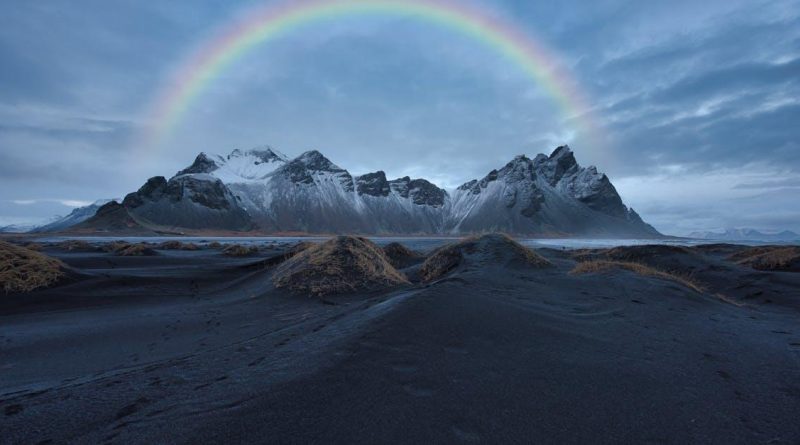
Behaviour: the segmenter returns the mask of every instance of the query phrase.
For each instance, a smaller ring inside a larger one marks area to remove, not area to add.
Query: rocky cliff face
[[[532,159],[522,155],[482,178],[467,182],[449,193],[426,180],[407,177],[389,180],[383,171],[354,176],[316,151],[305,152],[292,160],[268,146],[246,151],[236,150],[226,156],[200,154],[191,165],[169,180],[162,177],[151,178],[140,190],[127,196],[122,203],[137,220],[164,226],[236,230],[257,227],[264,231],[281,232],[394,234],[461,234],[497,230],[523,235],[653,237],[661,235],[624,204],[608,177],[592,167],[582,168],[568,146],[561,146],[549,156],[541,154]]]
[[[644,223],[634,211],[626,207],[606,175],[598,173],[595,167],[582,168],[578,165],[572,152],[566,145],[558,148],[549,156],[539,155],[532,160],[523,155],[515,158],[499,170],[494,170],[481,179],[468,182],[457,188],[451,197],[446,214],[446,227],[455,232],[471,232],[487,230],[498,230],[521,234],[539,235],[647,237],[660,235],[655,229]]]
[[[167,227],[180,227],[194,229],[248,230],[253,227],[250,216],[241,206],[239,200],[221,180],[206,173],[180,174],[167,181],[163,176],[150,178],[138,191],[127,195],[122,204],[135,219],[141,223]]]

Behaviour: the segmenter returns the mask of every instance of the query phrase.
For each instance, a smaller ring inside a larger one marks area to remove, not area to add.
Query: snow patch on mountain
[[[31,232],[54,232],[64,230],[83,222],[94,216],[99,208],[108,203],[115,200],[113,199],[100,199],[89,205],[73,209],[69,214],[63,217],[59,217],[51,222],[37,227],[31,230]]]
[[[288,162],[288,158],[281,152],[269,146],[261,146],[246,150],[236,149],[226,156],[212,154],[200,153],[191,166],[177,173],[176,176],[202,173],[209,174],[227,183],[259,182],[264,179],[278,168]]]
[[[424,179],[405,177],[389,180],[383,171],[354,176],[314,149],[291,159],[268,146],[247,150],[235,150],[226,156],[201,153],[190,166],[168,181],[162,177],[153,178],[137,192],[128,196],[123,203],[137,218],[157,224],[198,228],[211,224],[215,227],[248,227],[247,220],[264,231],[279,232],[392,234],[458,234],[497,230],[526,235],[633,236],[661,236],[652,227],[644,223],[634,211],[626,207],[608,178],[594,167],[581,168],[568,145],[559,147],[549,156],[541,154],[532,159],[521,154],[501,168],[448,192]]]

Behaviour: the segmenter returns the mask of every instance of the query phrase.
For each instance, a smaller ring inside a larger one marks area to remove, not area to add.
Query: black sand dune
[[[398,242],[392,242],[382,247],[382,248],[392,266],[398,269],[403,269],[420,263],[425,260],[425,256],[404,246]]]
[[[477,268],[497,267],[512,268],[525,267],[539,268],[551,266],[549,262],[531,250],[521,245],[506,235],[493,233],[470,237],[457,242],[440,247],[430,253],[421,267],[419,272],[422,279],[428,282],[441,278],[455,271],[466,271]]]
[[[514,443],[799,443],[800,435],[800,273],[756,269],[729,258],[739,247],[678,250],[645,248],[572,252],[541,249],[533,254],[550,262],[549,267],[525,267],[496,260],[518,258],[503,239],[489,238],[462,252],[459,264],[433,283],[343,293],[318,300],[273,287],[273,274],[288,262],[290,246],[265,247],[248,257],[228,257],[218,249],[156,249],[157,256],[119,256],[111,252],[45,246],[43,250],[82,274],[79,280],[30,293],[3,295],[0,301],[0,443]],[[667,272],[687,273],[704,287],[701,293],[669,280],[621,269],[570,275],[579,261],[599,259],[636,262]],[[420,268],[418,261],[397,272],[404,273]]]
[[[408,284],[407,278],[396,270],[382,249],[371,241],[365,238],[353,236],[338,236],[326,242],[304,248],[288,258],[278,266],[273,275],[273,283],[278,288],[284,288],[296,293],[317,296],[390,288],[394,286]]]

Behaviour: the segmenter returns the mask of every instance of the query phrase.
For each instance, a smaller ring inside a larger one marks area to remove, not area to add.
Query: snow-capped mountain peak
[[[401,233],[452,234],[497,230],[520,234],[562,234],[620,236],[660,236],[656,230],[641,221],[637,214],[626,207],[608,178],[593,167],[581,168],[569,146],[558,147],[549,155],[540,154],[531,159],[523,153],[482,178],[467,182],[449,193],[424,179],[413,179],[407,176],[389,180],[383,171],[354,176],[316,150],[307,151],[292,159],[267,146],[246,150],[235,150],[225,156],[201,153],[190,166],[168,181],[163,178],[145,186],[123,203],[134,216],[163,224],[186,226],[201,217],[214,222],[214,226],[232,229],[246,227],[247,216],[262,230],[278,232],[397,234]]]
[[[266,163],[279,161],[280,162],[286,162],[290,159],[286,155],[279,151],[268,145],[264,145],[245,150],[235,149],[226,157],[229,162],[233,158],[256,158],[255,162]]]
[[[269,146],[261,146],[246,150],[235,149],[229,154],[225,156],[213,154],[199,153],[192,165],[176,174],[178,176],[189,174],[210,174],[227,184],[257,181],[261,181],[278,168],[288,162],[288,158],[281,152]]]
[[[311,171],[321,171],[338,172],[345,170],[332,162],[318,151],[316,150],[311,150],[303,153],[290,162],[301,164]]]

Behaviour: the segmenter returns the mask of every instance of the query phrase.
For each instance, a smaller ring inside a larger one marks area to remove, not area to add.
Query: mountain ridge
[[[723,232],[703,231],[696,231],[691,233],[686,237],[701,239],[731,241],[795,241],[800,240],[800,234],[787,230],[774,233],[765,233],[755,229],[749,228],[726,228]]]
[[[372,235],[458,235],[499,230],[518,235],[555,236],[662,237],[659,233],[625,205],[608,177],[593,167],[580,167],[569,145],[556,148],[550,155],[539,154],[532,158],[519,154],[501,168],[492,170],[482,178],[470,180],[449,191],[423,178],[404,177],[389,179],[383,170],[355,176],[316,150],[309,150],[292,159],[268,145],[248,150],[235,149],[228,155],[200,153],[188,167],[177,172],[172,178],[152,177],[137,191],[126,196],[121,205],[140,224],[162,227],[240,231],[259,230],[266,233],[356,233]]]

